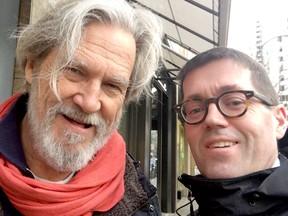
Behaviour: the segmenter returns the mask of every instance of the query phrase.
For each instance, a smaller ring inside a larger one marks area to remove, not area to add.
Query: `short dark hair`
[[[201,53],[197,55],[193,58],[188,61],[180,71],[178,77],[180,81],[182,97],[183,95],[183,83],[187,75],[197,69],[214,61],[224,59],[231,59],[236,63],[251,71],[251,80],[253,85],[255,86],[255,90],[264,95],[270,98],[275,103],[273,104],[278,104],[278,96],[273,86],[266,70],[257,62],[249,56],[244,53],[237,50],[231,48],[221,47],[216,47]]]

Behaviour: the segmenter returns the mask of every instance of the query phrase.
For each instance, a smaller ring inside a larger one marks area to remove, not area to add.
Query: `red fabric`
[[[0,160],[0,183],[1,187],[12,203],[18,211],[25,215],[41,216],[58,215],[68,216],[73,215],[92,215],[92,211],[107,211],[120,201],[124,194],[124,182],[125,160],[126,151],[125,146],[125,142],[116,130],[103,149],[99,151],[93,160],[83,169],[76,174],[68,184],[57,184],[38,181],[34,179],[23,176],[19,170],[12,164],[6,160],[1,155]],[[4,108],[0,105],[0,110],[6,111],[12,103],[17,97],[10,98],[10,102],[4,102]]]

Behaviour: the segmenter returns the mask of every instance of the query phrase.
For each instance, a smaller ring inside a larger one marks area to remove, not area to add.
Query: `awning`
[[[163,24],[164,30],[163,47],[165,71],[167,71],[173,77],[181,67],[185,64],[187,60],[199,53],[211,48],[219,46],[226,46],[227,42],[230,10],[230,0],[196,0],[198,1],[190,0],[128,0],[129,2],[136,3],[136,7],[142,7],[150,10],[159,16]]]

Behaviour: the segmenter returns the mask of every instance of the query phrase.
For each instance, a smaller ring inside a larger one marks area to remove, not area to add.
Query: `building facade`
[[[184,136],[184,130],[173,109],[174,105],[179,102],[179,86],[176,79],[177,73],[186,61],[198,53],[217,46],[226,46],[229,18],[230,0],[184,1],[173,1],[163,0],[159,1],[135,0],[126,0],[135,6],[147,8],[160,17],[164,25],[164,33],[163,44],[164,60],[162,70],[158,72],[152,84],[152,90],[153,98],[147,96],[138,104],[132,104],[126,108],[119,130],[126,142],[128,151],[139,161],[146,175],[158,189],[163,215],[174,214],[181,198],[187,197],[188,191],[177,180],[178,176],[183,173],[193,174],[198,172]],[[15,51],[17,40],[12,38],[11,44],[7,46],[9,39],[6,29],[16,29],[19,26],[34,22],[43,14],[43,0],[0,0],[0,55],[0,103],[13,94],[17,92],[25,91],[25,79],[15,63]],[[191,19],[196,21],[191,23]]]
[[[273,84],[277,93],[278,93],[280,102],[284,104],[288,111],[288,15],[284,14],[282,17],[281,28],[280,30],[274,32],[274,34],[271,34],[271,29],[266,25],[264,21],[257,20],[256,27],[256,53],[255,57],[257,61],[263,65],[266,69]]]

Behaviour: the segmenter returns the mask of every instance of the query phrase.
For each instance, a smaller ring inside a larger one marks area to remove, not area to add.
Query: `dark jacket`
[[[190,176],[186,174],[181,175],[179,179],[192,193],[192,195],[196,200],[199,206],[199,212],[194,215],[207,216],[214,216],[212,215],[223,216],[257,215],[266,216],[284,216],[288,215],[288,161],[284,156],[280,155],[281,166],[276,168],[269,169],[237,178],[220,180],[213,180],[198,176]]]
[[[144,175],[140,168],[140,163],[136,161],[128,154],[126,156],[126,164],[124,180],[125,188],[125,192],[124,196],[120,202],[107,212],[94,212],[93,215],[117,215],[122,216],[126,215],[143,216],[156,216],[161,215],[156,189],[148,180]],[[31,173],[27,170],[28,166],[26,162],[21,143],[20,141],[19,126],[26,112],[26,107],[28,96],[27,94],[21,96],[11,107],[3,119],[0,120],[0,154],[11,162],[25,175],[32,178]],[[21,215],[13,206],[1,188],[0,191],[0,216],[16,216]]]
[[[278,141],[278,146],[279,152],[288,158],[288,131],[287,129],[284,135],[284,137],[283,137],[279,140]]]

